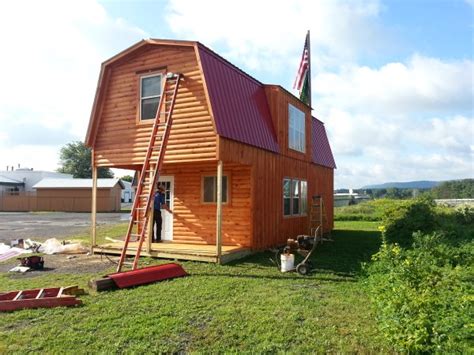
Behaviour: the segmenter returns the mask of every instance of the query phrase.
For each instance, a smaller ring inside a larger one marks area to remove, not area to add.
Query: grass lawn
[[[38,351],[50,353],[121,352],[176,352],[180,351],[223,352],[263,352],[286,351],[298,353],[305,352],[391,352],[391,350],[379,335],[367,296],[358,277],[361,262],[367,261],[380,245],[380,235],[374,222],[338,222],[333,235],[335,241],[319,246],[313,260],[316,270],[309,276],[280,273],[269,259],[271,253],[261,253],[231,264],[221,266],[195,262],[181,263],[191,276],[135,288],[81,296],[83,307],[25,310],[2,314],[0,318],[0,352],[31,352]],[[52,274],[30,278],[0,274],[1,289],[6,290],[76,284],[85,287],[88,280],[100,274]],[[163,263],[163,261],[146,260],[152,263]],[[107,229],[103,229],[101,234],[108,235]]]

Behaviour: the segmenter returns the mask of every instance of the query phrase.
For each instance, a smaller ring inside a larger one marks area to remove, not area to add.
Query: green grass
[[[97,226],[96,233],[96,241],[98,245],[111,242],[105,239],[107,237],[114,239],[123,239],[128,227],[128,223],[124,222],[118,224]],[[83,233],[72,236],[68,238],[69,240],[80,241],[84,244],[89,245],[91,244],[91,235],[89,231]]]
[[[38,351],[50,353],[169,352],[187,351],[216,352],[266,352],[287,351],[296,353],[307,352],[392,352],[379,334],[366,293],[358,276],[362,262],[369,260],[371,255],[378,250],[381,240],[375,224],[364,222],[336,223],[337,230],[333,233],[334,242],[319,246],[313,260],[316,270],[309,277],[280,273],[270,260],[272,253],[260,253],[229,265],[221,266],[195,262],[181,263],[191,276],[135,288],[82,296],[83,307],[25,310],[3,314],[0,318],[0,352],[31,352]],[[14,278],[1,273],[0,282],[3,290],[7,290],[75,284],[85,287],[88,280],[100,274],[51,274],[33,278]],[[112,230],[102,229],[101,235],[114,234],[115,225]]]

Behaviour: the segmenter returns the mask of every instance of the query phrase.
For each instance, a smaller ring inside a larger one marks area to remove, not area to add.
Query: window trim
[[[307,149],[306,144],[307,140],[306,127],[307,125],[306,114],[305,112],[294,105],[290,103],[288,103],[288,149],[292,149],[291,150],[302,154],[306,154]],[[290,136],[291,136],[290,123],[291,119],[290,118],[290,114],[291,108],[289,107],[293,107],[296,111],[297,110],[303,114],[303,122],[304,124],[303,131],[301,132],[295,128],[293,128],[294,131],[298,133],[303,133],[303,150],[300,150],[295,147],[291,147]]]
[[[138,122],[146,124],[146,123],[151,124],[154,122],[153,118],[149,119],[142,119],[142,101],[145,99],[155,98],[159,97],[158,103],[158,107],[162,94],[164,73],[161,69],[160,71],[150,73],[150,71],[142,75],[139,75],[138,86]],[[157,77],[160,76],[160,86],[161,84],[160,91],[161,89],[160,95],[157,95],[142,97],[142,85],[143,79],[153,77]]]
[[[201,177],[201,204],[208,205],[216,205],[217,203],[217,185],[215,190],[216,198],[216,202],[205,202],[204,199],[204,181],[206,177],[212,177],[216,179],[217,181],[217,175],[213,175],[212,173],[210,174],[202,174]],[[230,186],[231,188],[230,178],[229,174],[225,173],[221,176],[227,178],[227,191],[226,198],[227,198],[226,202],[222,201],[222,205],[226,205],[230,204]]]
[[[289,218],[306,217],[308,214],[308,180],[301,178],[293,178],[285,176],[282,180],[282,199],[281,197],[282,205],[282,213],[284,218]],[[284,186],[285,180],[290,181],[290,214],[285,214],[285,210],[284,199],[285,201],[284,192]],[[298,205],[299,209],[299,213],[294,215],[293,210],[293,190],[292,186],[294,181],[298,181],[299,201]],[[302,188],[302,182],[306,182],[306,211],[302,213],[303,201],[303,196],[301,186]]]
[[[282,181],[282,209],[283,215],[286,219],[287,218],[292,216],[292,208],[291,185],[292,179],[287,177],[284,177]],[[290,192],[289,196],[290,202],[290,209],[289,214],[285,214],[285,199],[289,198],[287,197],[285,197],[285,191],[284,189],[285,185],[285,181],[288,181],[290,186],[289,185]]]

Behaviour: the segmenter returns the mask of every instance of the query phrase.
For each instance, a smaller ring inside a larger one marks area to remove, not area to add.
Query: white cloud
[[[51,152],[56,152],[60,146],[74,139],[83,140],[88,123],[101,62],[139,40],[147,35],[140,29],[128,24],[124,20],[110,17],[102,6],[93,0],[71,1],[32,1],[1,2],[0,7],[0,42],[3,50],[0,59],[0,75],[2,82],[0,89],[0,138],[0,166],[12,163],[9,156],[16,156],[14,163],[27,164],[35,168],[47,161],[52,164],[51,169],[56,166],[57,154],[51,157]],[[50,146],[39,149],[33,148],[36,143]],[[25,148],[28,144],[29,154],[25,154]]]
[[[414,119],[396,115],[392,116],[384,116],[382,120],[369,113],[363,116],[339,110],[332,110],[327,118],[326,123],[338,167],[336,171],[336,187],[358,187],[371,183],[378,183],[390,181],[404,181],[424,179],[433,180],[444,180],[470,177],[474,176],[474,119],[462,116],[426,119]]]
[[[472,80],[474,69],[474,62],[468,60],[447,62],[438,59],[414,55],[405,63],[396,62],[387,64],[377,69],[356,66],[344,67],[338,72],[328,72],[318,73],[313,79],[313,85],[314,91],[318,96],[319,105],[328,105],[367,112],[398,114],[429,111],[436,112],[457,109],[472,110],[474,96]]]
[[[275,71],[279,70],[289,64],[296,67],[302,48],[304,36],[307,30],[311,30],[312,49],[315,66],[327,66],[342,58],[352,58],[362,52],[375,51],[378,45],[383,45],[380,39],[381,31],[378,21],[380,6],[378,0],[352,1],[321,0],[317,1],[296,0],[292,1],[282,0],[259,0],[224,1],[204,0],[199,1],[187,0],[169,0],[167,19],[170,27],[179,37],[196,39],[210,46],[226,47],[225,57],[245,63],[247,68]]]

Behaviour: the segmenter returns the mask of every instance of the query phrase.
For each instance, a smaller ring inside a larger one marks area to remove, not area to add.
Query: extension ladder
[[[126,257],[129,243],[132,237],[138,242],[135,256],[132,267],[133,270],[137,269],[138,262],[143,244],[147,233],[147,226],[151,216],[151,206],[155,189],[155,185],[158,180],[160,170],[162,166],[172,123],[172,115],[179,86],[183,74],[179,74],[168,73],[165,78],[162,84],[162,93],[157,110],[151,134],[147,151],[139,179],[135,197],[131,212],[131,216],[117,269],[120,273]]]
[[[323,197],[320,195],[313,195],[312,200],[309,218],[309,225],[310,235],[314,236],[314,233],[318,233],[318,231],[320,235],[319,240],[320,242],[332,240],[330,239],[324,239],[323,236],[324,225],[328,223]]]

